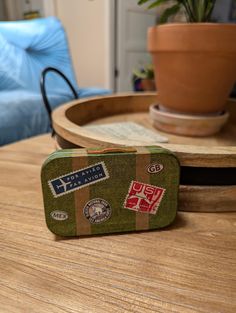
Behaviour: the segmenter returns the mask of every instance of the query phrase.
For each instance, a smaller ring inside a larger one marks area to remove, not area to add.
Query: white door
[[[143,6],[138,6],[138,0],[116,0],[116,66],[116,91],[120,92],[132,90],[132,74],[133,70],[151,62],[151,58],[147,50],[147,29],[155,24],[156,18],[156,10],[148,10]]]

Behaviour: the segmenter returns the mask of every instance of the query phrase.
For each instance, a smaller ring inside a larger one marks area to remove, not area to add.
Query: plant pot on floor
[[[224,111],[226,102],[236,80],[236,25],[232,24],[194,23],[190,24],[167,24],[150,28],[148,34],[148,48],[152,55],[154,66],[156,83],[159,94],[159,103],[166,111],[194,115],[218,115]]]
[[[153,79],[142,79],[141,82],[142,89],[145,91],[156,91],[155,80]]]

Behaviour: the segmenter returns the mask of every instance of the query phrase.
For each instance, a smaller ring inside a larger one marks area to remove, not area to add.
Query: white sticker
[[[74,171],[48,181],[48,183],[54,197],[56,198],[62,196],[80,189],[105,180],[109,178],[109,174],[104,162],[100,162],[89,166],[85,168]]]
[[[162,171],[164,167],[162,164],[156,164],[158,163],[149,165],[147,169],[148,173],[153,174],[154,174],[158,173]]]
[[[68,219],[68,213],[64,211],[55,210],[57,211],[52,211],[50,214],[51,217],[55,220],[60,221],[64,221]]]

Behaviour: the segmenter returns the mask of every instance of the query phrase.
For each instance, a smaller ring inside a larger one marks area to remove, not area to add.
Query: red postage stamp
[[[128,194],[125,200],[124,207],[127,209],[133,210],[139,212],[152,214],[156,214],[165,192],[165,189],[163,188],[147,184],[135,181],[132,181],[129,190]]]

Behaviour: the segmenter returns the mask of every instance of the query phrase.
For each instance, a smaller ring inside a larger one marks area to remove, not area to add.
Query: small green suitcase
[[[177,213],[180,167],[177,158],[168,150],[155,146],[148,147],[122,148],[106,148],[101,150],[89,149],[59,150],[50,155],[43,165],[41,174],[45,211],[46,222],[49,229],[58,236],[77,236],[156,229],[164,227],[172,223]]]

